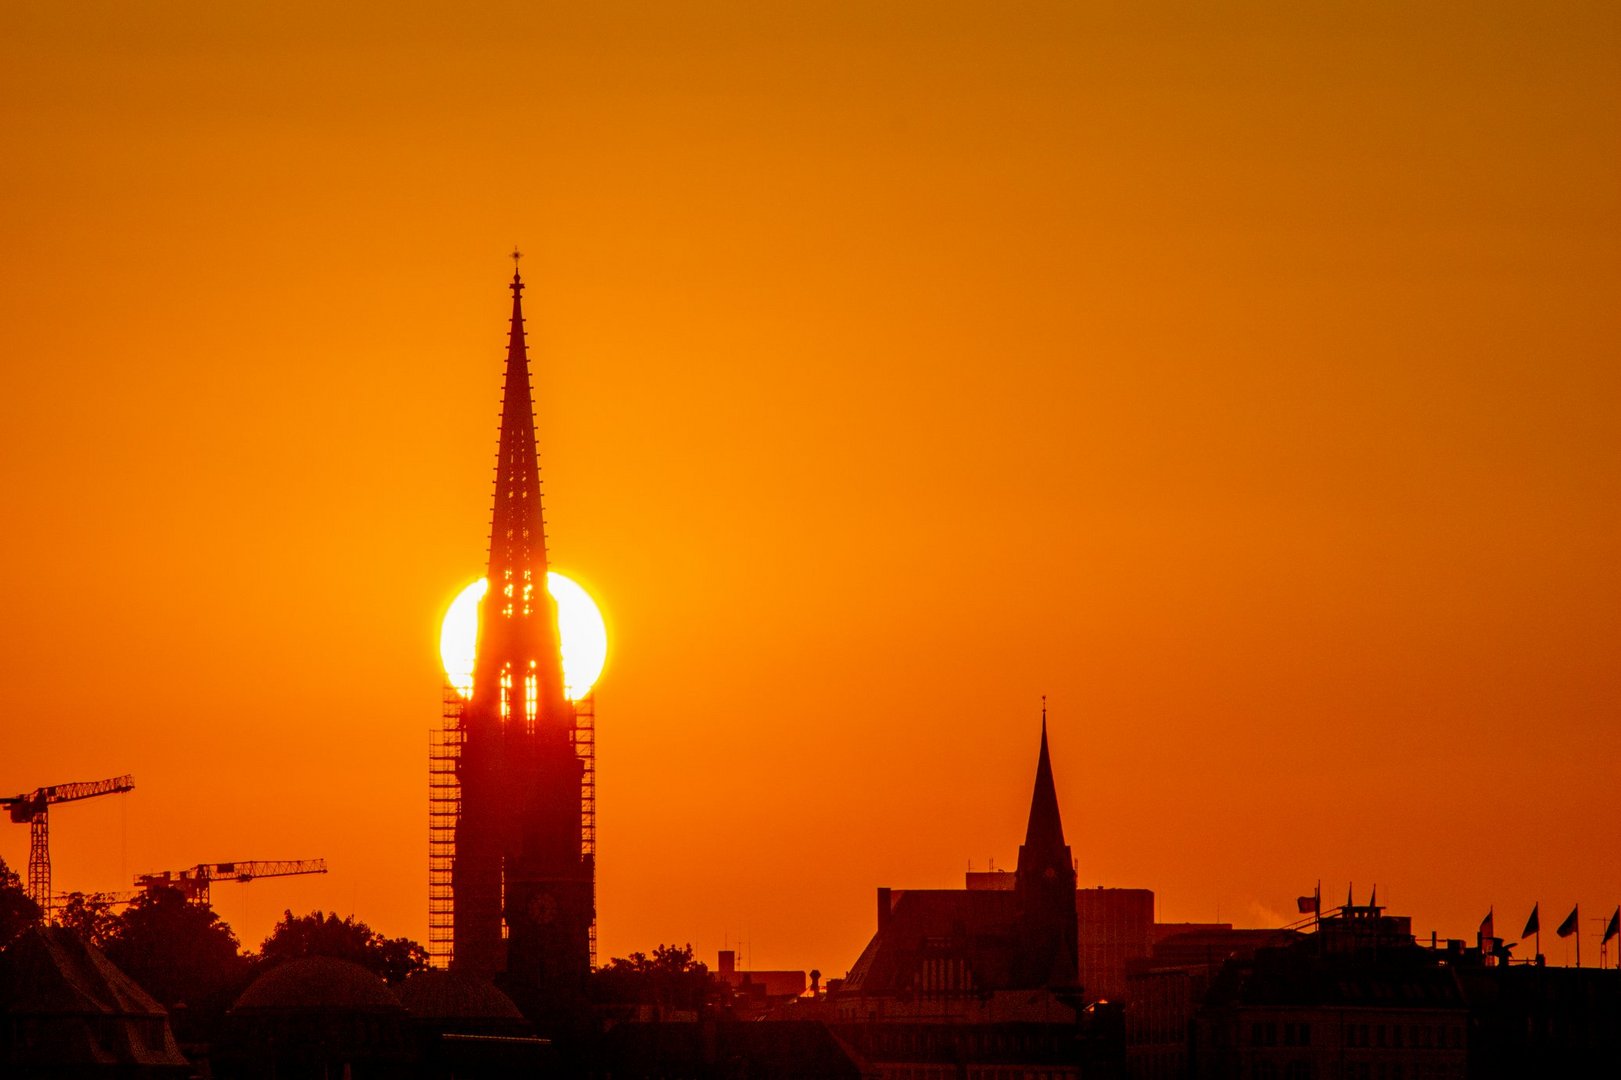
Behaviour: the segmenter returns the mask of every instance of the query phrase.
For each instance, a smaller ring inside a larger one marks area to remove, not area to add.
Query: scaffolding
[[[454,910],[453,874],[456,828],[461,814],[461,795],[457,767],[465,737],[462,721],[464,702],[457,690],[448,683],[444,686],[441,728],[429,732],[429,935],[428,948],[431,966],[446,970],[453,960]]]
[[[596,967],[597,952],[596,887],[594,860],[596,849],[595,800],[595,779],[594,696],[588,695],[574,702],[574,721],[573,738],[575,751],[582,764],[581,795],[581,858],[591,866],[591,903],[592,917],[589,929],[589,961],[592,968]]]
[[[431,966],[447,970],[452,963],[455,919],[453,879],[456,831],[461,811],[461,794],[457,766],[465,740],[463,721],[465,702],[453,686],[446,684],[443,694],[441,727],[429,732],[429,914],[428,948]],[[596,897],[595,752],[594,697],[588,695],[574,703],[573,747],[582,764],[580,802],[581,857],[592,863],[591,886],[592,920],[589,927],[590,965],[596,967],[597,947]],[[503,920],[502,933],[505,938],[508,928]]]

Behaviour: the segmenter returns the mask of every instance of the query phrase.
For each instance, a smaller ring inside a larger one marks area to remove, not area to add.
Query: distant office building
[[[1130,965],[1147,957],[1151,951],[1154,932],[1154,894],[1149,889],[1095,888],[1078,890],[1076,897],[1078,932],[1078,970],[1089,1000],[1119,1001],[1129,996],[1127,976]]]
[[[1217,975],[1230,960],[1249,961],[1260,948],[1282,945],[1298,936],[1293,930],[1236,929],[1229,924],[1157,923],[1154,927],[1155,942],[1149,956],[1131,961],[1126,979],[1125,1034],[1129,1074],[1136,1080],[1178,1080],[1189,1075],[1189,1047],[1193,1021]]]
[[[719,951],[714,976],[729,998],[727,1006],[732,1015],[740,1019],[757,1019],[767,1016],[775,1009],[804,995],[809,984],[806,971],[800,970],[751,970],[738,968],[735,949]]]

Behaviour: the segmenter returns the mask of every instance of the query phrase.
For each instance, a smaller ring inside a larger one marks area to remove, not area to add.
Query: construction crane
[[[129,791],[134,787],[132,775],[126,775],[94,782],[78,782],[38,788],[31,794],[0,798],[0,806],[8,811],[13,822],[29,824],[31,833],[27,888],[28,895],[41,909],[47,922],[50,921],[53,898],[51,890],[51,867],[49,849],[48,809],[51,805]]]
[[[135,875],[134,885],[148,893],[161,889],[173,889],[183,894],[189,902],[204,906],[210,904],[210,886],[213,881],[249,882],[258,878],[311,874],[323,874],[327,872],[324,859],[309,860],[245,861],[203,864],[180,870]]]
[[[65,909],[76,897],[81,898],[87,906],[112,907],[127,905],[133,901],[139,893],[120,890],[88,893],[82,892],[58,893],[53,896],[53,908],[60,911]]]

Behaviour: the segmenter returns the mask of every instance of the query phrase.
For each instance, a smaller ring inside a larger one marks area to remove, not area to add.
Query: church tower
[[[583,840],[582,796],[586,765],[578,749],[576,710],[564,690],[556,605],[547,588],[548,559],[535,435],[534,411],[522,310],[523,281],[515,269],[488,563],[472,687],[460,714],[456,780],[461,791],[450,876],[453,899],[453,967],[487,979],[505,971],[506,981],[548,998],[564,997],[581,989],[589,967],[594,904],[594,859]]]
[[[1071,849],[1065,842],[1050,759],[1044,706],[1038,761],[1025,842],[1020,846],[1014,886],[1018,904],[1021,984],[1028,986],[1070,987],[1077,981],[1078,935],[1076,908],[1076,875]]]

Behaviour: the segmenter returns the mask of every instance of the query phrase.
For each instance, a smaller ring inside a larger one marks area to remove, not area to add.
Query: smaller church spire
[[[1026,836],[1019,850],[1015,886],[1019,899],[1021,933],[1024,939],[1022,978],[1026,985],[1069,985],[1075,981],[1077,960],[1076,872],[1070,847],[1065,843],[1049,751],[1044,701],[1039,754]]]
[[[1025,842],[1025,847],[1033,849],[1052,849],[1065,847],[1065,842],[1048,747],[1046,707],[1044,696],[1039,755]]]

